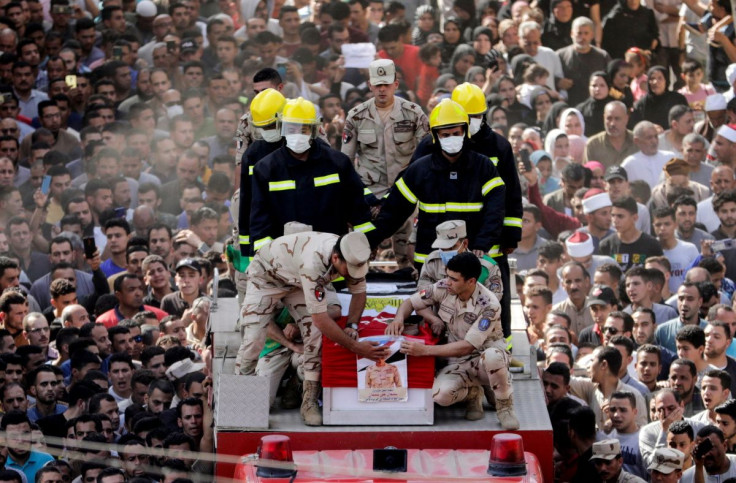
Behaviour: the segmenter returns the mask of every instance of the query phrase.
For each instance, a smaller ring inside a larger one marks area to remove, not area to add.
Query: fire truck
[[[477,421],[465,421],[463,404],[447,407],[435,406],[432,401],[431,382],[422,384],[423,377],[409,375],[408,401],[374,405],[358,402],[355,387],[340,383],[327,362],[328,355],[341,349],[326,339],[323,344],[323,426],[305,426],[297,410],[269,409],[268,378],[234,375],[234,360],[242,338],[236,327],[239,314],[237,299],[219,299],[211,312],[211,327],[214,345],[213,374],[215,397],[215,441],[217,457],[216,477],[253,482],[305,482],[330,481],[353,482],[404,481],[553,481],[553,437],[542,384],[536,364],[536,350],[529,344],[520,303],[514,294],[512,301],[512,354],[517,366],[513,368],[514,408],[521,425],[519,430],[512,432],[503,431],[494,412],[486,406],[485,417]],[[417,289],[414,284],[373,282],[369,273],[367,312],[388,312]],[[409,362],[410,371],[420,371],[424,361]],[[338,293],[344,308],[348,306],[349,294]],[[429,382],[433,376],[433,361],[429,362]],[[352,363],[346,358],[338,359],[340,365]]]

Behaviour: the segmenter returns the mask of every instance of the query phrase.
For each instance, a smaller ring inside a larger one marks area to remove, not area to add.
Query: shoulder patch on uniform
[[[423,289],[419,291],[419,294],[422,299],[429,299],[432,295],[433,290],[430,286],[429,288]]]
[[[324,300],[325,294],[324,288],[320,285],[317,285],[314,290],[314,294],[317,301],[320,302]]]
[[[348,129],[344,129],[342,136],[342,143],[343,145],[347,144],[351,141],[352,137],[352,135]]]
[[[447,288],[447,284],[444,278],[435,283],[437,284],[434,284],[438,287],[436,288],[440,288],[444,289]]]
[[[479,330],[484,332],[484,331],[488,330],[491,324],[489,319],[487,318],[483,318],[479,323],[479,327],[478,325]]]

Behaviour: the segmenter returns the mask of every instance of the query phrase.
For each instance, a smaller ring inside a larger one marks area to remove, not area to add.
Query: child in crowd
[[[634,97],[634,101],[637,101],[647,93],[647,77],[646,72],[649,68],[651,56],[651,52],[634,47],[632,47],[625,52],[625,60],[631,67],[631,90]]]

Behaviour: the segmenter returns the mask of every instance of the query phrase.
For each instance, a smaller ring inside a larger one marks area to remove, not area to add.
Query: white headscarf
[[[544,142],[544,150],[549,153],[554,158],[554,149],[556,140],[560,137],[563,136],[567,137],[567,134],[561,129],[552,129],[547,135]]]
[[[581,112],[574,108],[569,108],[564,110],[561,114],[559,118],[559,123],[558,128],[564,132],[565,132],[565,120],[570,114],[574,114],[578,119],[581,125],[582,131],[581,137],[584,137],[585,129],[585,121],[583,116]]]

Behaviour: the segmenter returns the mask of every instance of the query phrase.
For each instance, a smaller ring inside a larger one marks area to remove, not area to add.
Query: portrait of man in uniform
[[[365,379],[365,387],[371,389],[376,388],[378,389],[402,387],[401,377],[398,368],[390,364],[387,364],[384,359],[381,359],[373,365],[366,368]]]

